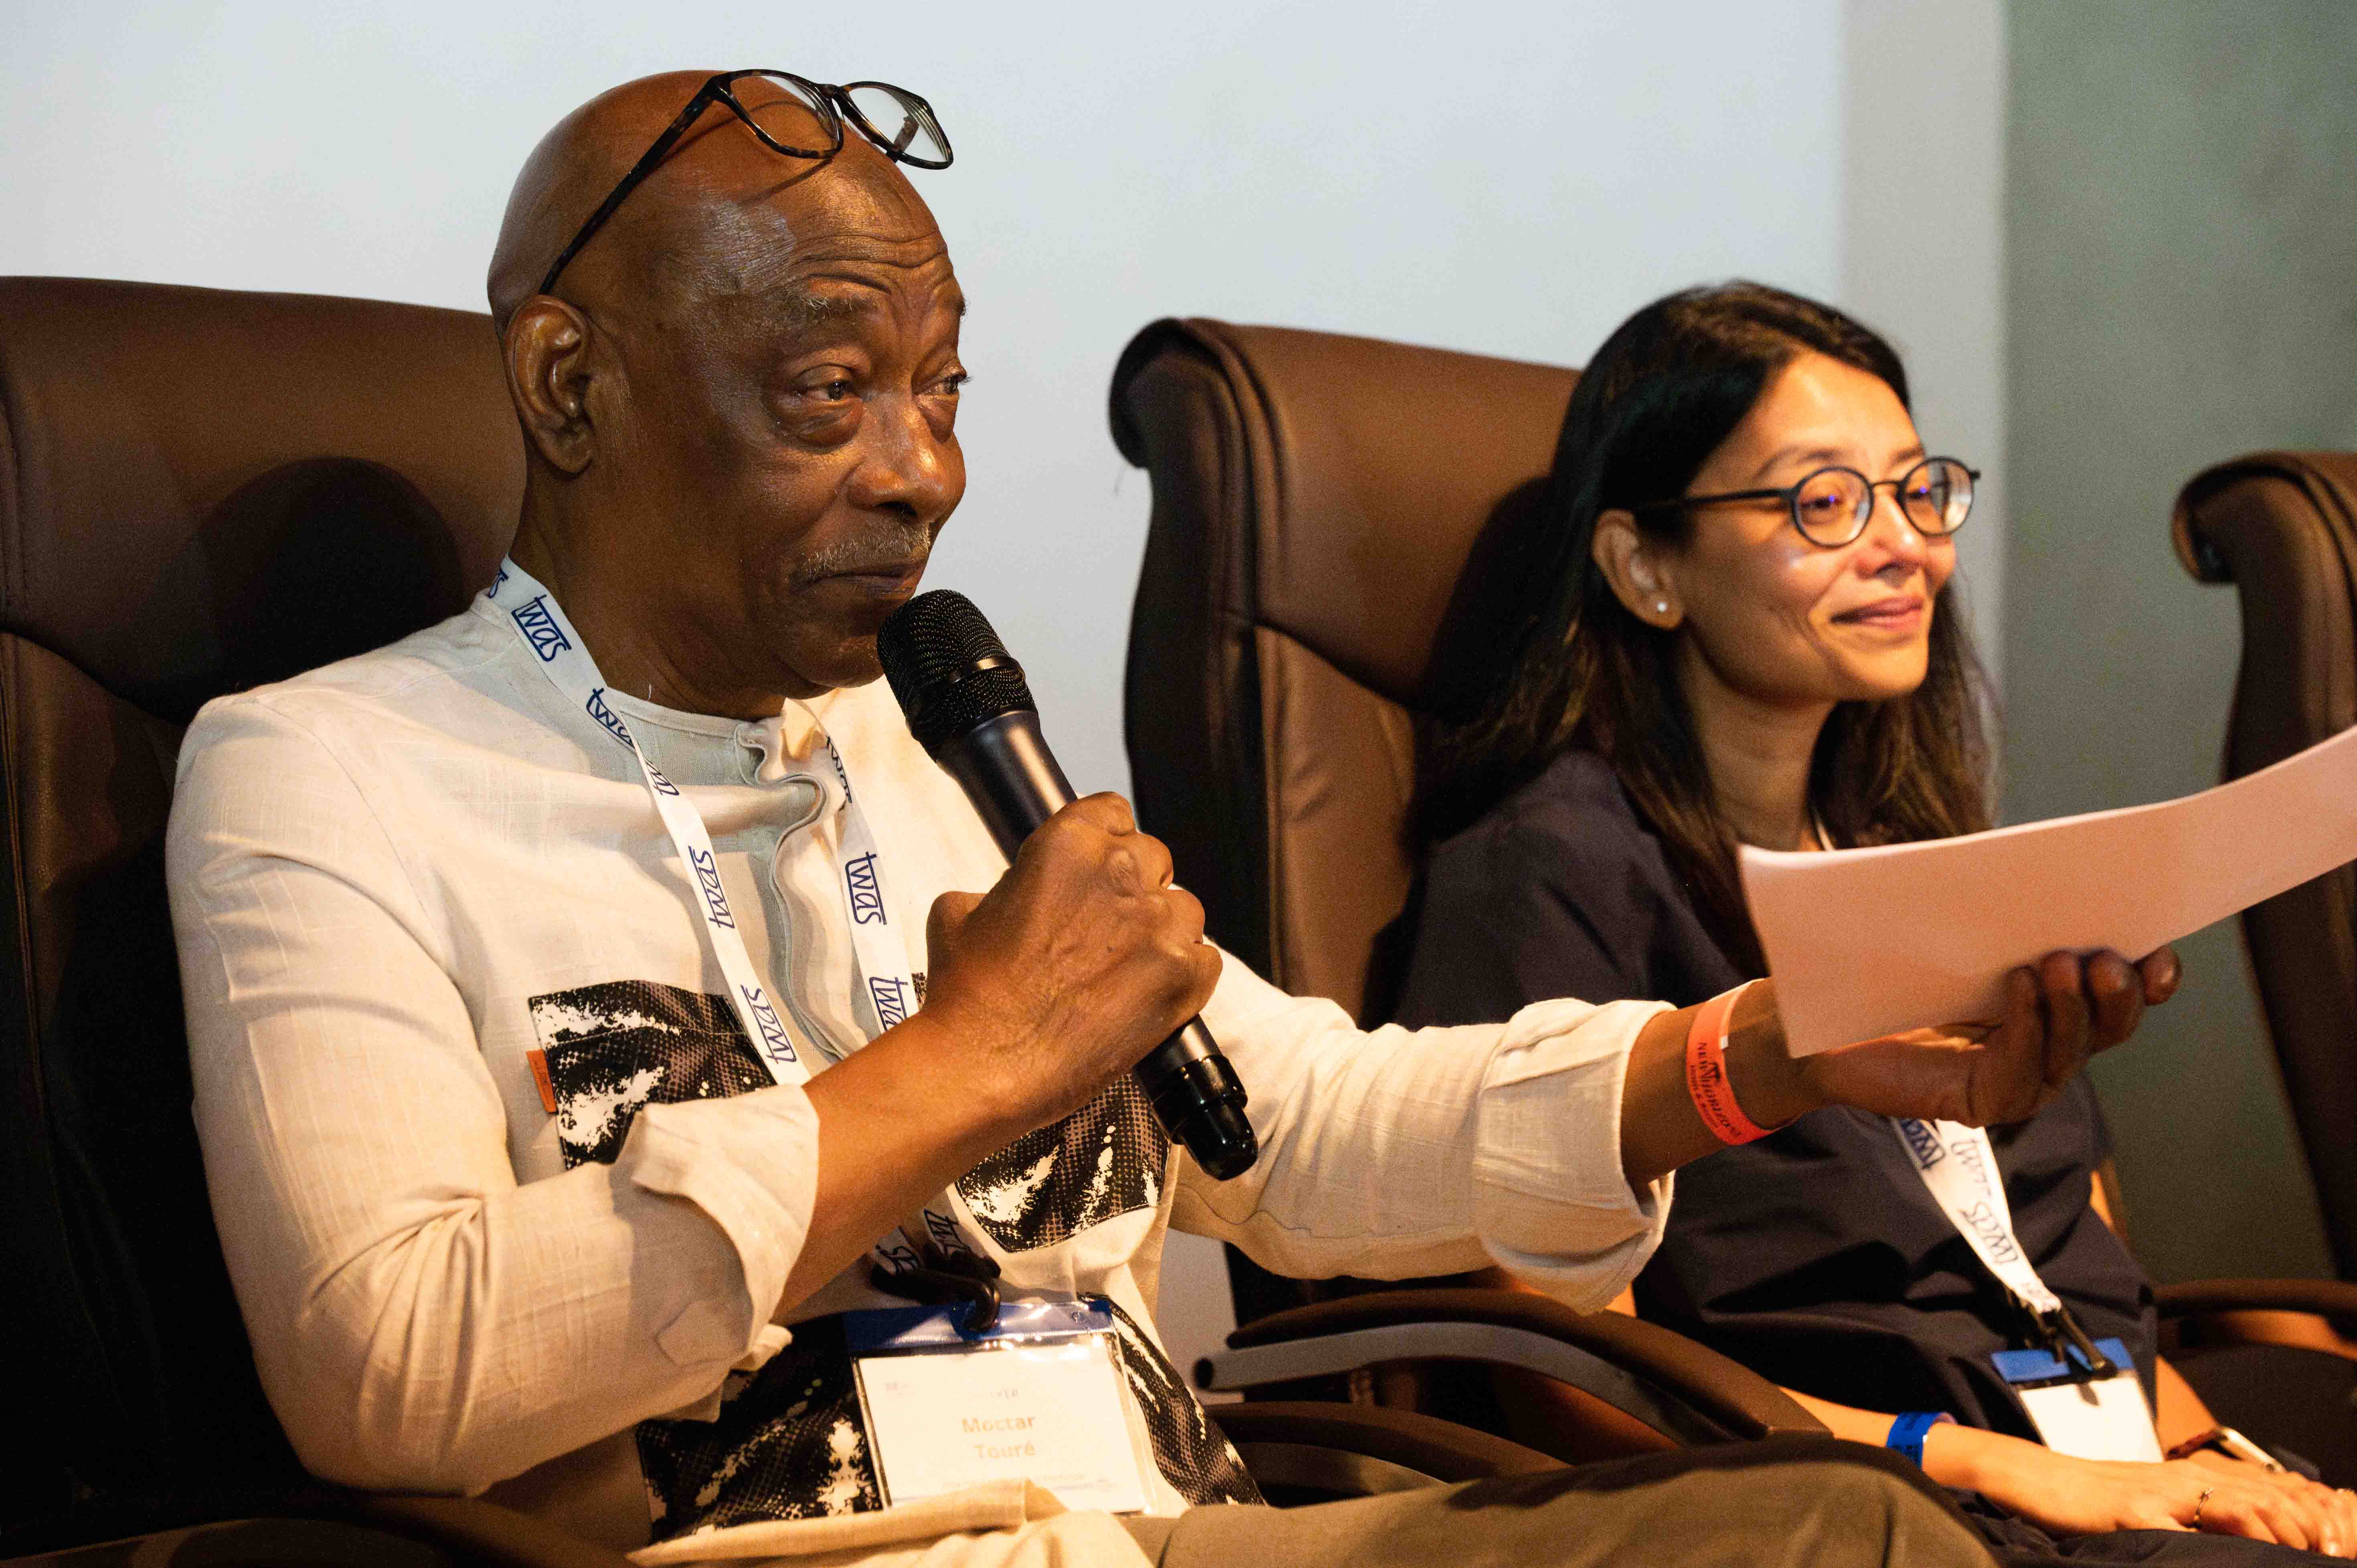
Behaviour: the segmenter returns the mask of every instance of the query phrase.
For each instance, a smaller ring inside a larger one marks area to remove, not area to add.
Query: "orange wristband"
[[[1704,1123],[1723,1144],[1738,1145],[1766,1136],[1771,1129],[1762,1128],[1749,1119],[1741,1110],[1729,1083],[1725,1067],[1725,1047],[1734,1004],[1750,982],[1706,1001],[1696,1012],[1688,1035],[1685,1055],[1685,1074],[1690,1095]]]

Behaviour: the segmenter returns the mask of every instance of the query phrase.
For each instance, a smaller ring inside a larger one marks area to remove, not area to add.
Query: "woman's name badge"
[[[1149,1455],[1141,1424],[1129,1420],[1112,1312],[1101,1299],[1063,1297],[1006,1301],[994,1327],[969,1337],[959,1327],[964,1306],[913,1307],[846,1313],[845,1329],[864,1416],[887,1502],[896,1505],[1004,1479],[1026,1479],[1048,1489],[1069,1509],[1136,1513],[1149,1507]]]
[[[2087,1360],[2073,1348],[2068,1361],[2046,1349],[1999,1351],[1991,1357],[1998,1371],[2022,1402],[2045,1446],[2055,1452],[2092,1460],[2158,1462],[2163,1458],[2150,1412],[2133,1369],[2099,1379],[2090,1377]],[[2135,1363],[2120,1338],[2097,1340],[2097,1347],[2121,1369],[2132,1369]]]

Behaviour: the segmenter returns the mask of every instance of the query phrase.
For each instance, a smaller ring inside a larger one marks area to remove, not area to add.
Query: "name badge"
[[[1049,1489],[1070,1509],[1139,1512],[1149,1507],[1152,1459],[1142,1423],[1131,1421],[1110,1310],[1101,1299],[1056,1298],[1008,1300],[994,1327],[970,1337],[959,1326],[963,1306],[885,1309],[845,1314],[845,1327],[862,1410],[887,1503],[896,1505],[1005,1479],[1026,1479]]]
[[[2067,1361],[2046,1349],[2000,1351],[1991,1357],[1998,1371],[2022,1402],[2044,1444],[2055,1452],[2093,1460],[2158,1462],[2162,1459],[2151,1412],[2133,1369],[2100,1379],[2089,1378],[2087,1361],[2073,1348]],[[2120,1368],[2133,1369],[2134,1362],[2123,1342],[2115,1337],[2097,1341],[2098,1348]]]

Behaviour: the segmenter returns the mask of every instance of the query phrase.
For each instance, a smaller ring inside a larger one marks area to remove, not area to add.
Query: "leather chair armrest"
[[[1383,1292],[1315,1304],[1259,1318],[1229,1336],[1229,1349],[1199,1361],[1196,1380],[1208,1390],[1232,1390],[1347,1371],[1388,1361],[1469,1360],[1518,1367],[1574,1385],[1660,1433],[1689,1444],[1755,1439],[1777,1433],[1824,1433],[1824,1426],[1781,1389],[1735,1361],[1666,1328],[1614,1312],[1577,1313],[1546,1298],[1523,1293],[1468,1288]]]
[[[308,1484],[299,1488],[242,1494],[217,1493],[53,1521],[0,1534],[0,1554],[8,1568],[130,1568],[156,1563],[299,1563],[310,1568],[633,1568],[627,1556],[530,1516],[478,1499],[441,1497],[368,1495]]]
[[[2267,1345],[2319,1351],[2357,1362],[2357,1283],[2337,1280],[2298,1279],[2221,1279],[2157,1286],[2155,1294],[2166,1338],[2179,1348],[2210,1348],[2232,1344]]]
[[[1303,1486],[1346,1494],[1365,1494],[1559,1469],[1561,1462],[1507,1439],[1415,1412],[1337,1402],[1271,1401],[1215,1406],[1207,1412],[1245,1460],[1246,1466],[1264,1486]]]
[[[2250,1309],[2296,1311],[2357,1321],[2357,1283],[2340,1280],[2251,1278],[2209,1280],[2156,1286],[2156,1298],[2160,1315],[2164,1317]]]

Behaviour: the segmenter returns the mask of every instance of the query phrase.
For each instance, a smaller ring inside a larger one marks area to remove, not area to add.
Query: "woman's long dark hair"
[[[1427,682],[1409,835],[1420,849],[1471,825],[1569,748],[1590,748],[1609,761],[1637,808],[1660,837],[1707,927],[1739,971],[1766,972],[1738,876],[1734,835],[1720,810],[1673,665],[1674,637],[1629,613],[1590,559],[1599,513],[1677,497],[1755,403],[1775,372],[1801,352],[1817,352],[1879,377],[1908,404],[1906,374],[1894,350],[1872,331],[1831,307],[1752,283],[1678,292],[1639,311],[1612,334],[1586,370],[1568,405],[1544,502],[1485,539],[1437,645]],[[1928,839],[1975,831],[1987,825],[1984,687],[1949,586],[1934,601],[1926,678],[1912,694],[1883,702],[1842,702],[1823,727],[1812,765],[1809,802],[1837,844],[1857,845]],[[1692,512],[1639,512],[1640,530],[1673,550],[1684,546],[1695,524]]]

